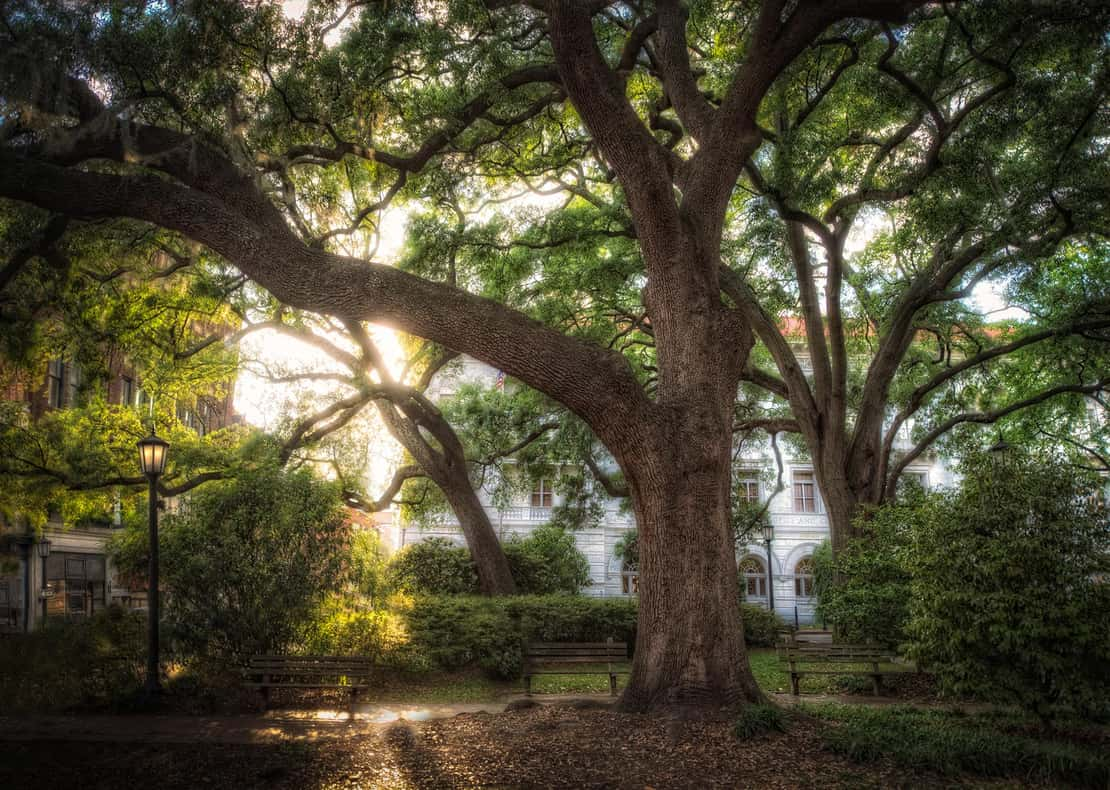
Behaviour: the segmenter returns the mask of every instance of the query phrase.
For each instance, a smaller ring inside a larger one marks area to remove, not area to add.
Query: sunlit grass
[[[532,676],[532,694],[584,694],[609,693],[608,669],[606,664],[582,664],[575,667],[598,674],[545,674]],[[628,674],[617,674],[618,691],[624,688],[628,678]],[[626,672],[629,668],[628,663],[616,666]],[[517,690],[523,690],[523,681],[518,681]]]

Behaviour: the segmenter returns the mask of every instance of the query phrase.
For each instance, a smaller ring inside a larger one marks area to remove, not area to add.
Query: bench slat
[[[255,682],[243,684],[251,688],[331,688],[348,690],[351,689],[367,689],[371,687],[366,684],[353,684],[349,685],[329,684],[293,683],[264,683]]]
[[[844,670],[840,671],[820,670],[808,670],[800,669],[791,673],[799,676],[806,675],[864,675],[868,676],[879,675],[887,676],[909,674],[916,674],[916,672],[908,670],[904,671],[888,670],[880,670],[876,671],[868,670]]]
[[[373,665],[369,664],[273,664],[251,665],[249,668],[259,670],[270,670],[277,671],[287,669],[294,671],[326,671],[331,672],[339,670],[351,669],[359,671],[368,671],[373,669]]]
[[[527,644],[527,648],[553,648],[568,649],[591,648],[618,648],[625,649],[628,643],[618,642],[603,642],[563,643],[533,642]]]
[[[534,675],[553,675],[576,674],[605,675],[626,675],[630,674],[630,669],[624,669],[614,668],[610,671],[604,670],[595,670],[573,669],[569,668],[564,670],[547,669],[543,670],[530,669],[525,671],[525,676]]]
[[[548,656],[557,659],[567,657],[585,656],[588,657],[625,657],[628,655],[623,651],[578,651],[574,652],[568,651],[563,652],[547,651],[540,652],[532,651],[527,651],[525,655],[540,658]]]
[[[526,656],[524,659],[525,663],[538,664],[590,663],[594,664],[627,663],[631,660],[624,656],[615,656],[603,657],[589,656],[567,657],[552,657],[548,656],[538,657],[530,657]]]
[[[341,661],[322,661],[298,659],[275,660],[267,659],[261,660],[252,660],[250,664],[261,667],[270,667],[283,665],[323,667],[342,666],[350,666],[355,665],[360,666],[373,664],[373,661],[369,659],[362,661],[355,659],[348,659]]]

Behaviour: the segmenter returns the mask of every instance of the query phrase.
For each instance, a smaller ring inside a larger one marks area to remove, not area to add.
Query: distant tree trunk
[[[452,428],[424,398],[414,398],[399,405],[384,399],[375,402],[389,432],[409,452],[431,480],[441,489],[458,521],[476,568],[481,592],[489,596],[512,595],[517,591],[507,558],[485,510],[470,481],[463,446]],[[420,431],[422,425],[435,437],[437,446],[433,446]]]
[[[471,483],[464,458],[450,457],[428,469],[429,476],[442,491],[459,523],[476,568],[482,594],[492,596],[516,594],[517,590],[506,555],[487,513]]]

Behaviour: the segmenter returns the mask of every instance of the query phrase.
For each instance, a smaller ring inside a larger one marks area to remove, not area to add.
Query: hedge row
[[[522,670],[522,649],[526,642],[593,642],[609,640],[633,644],[636,636],[637,607],[635,599],[606,599],[581,596],[551,595],[490,598],[475,596],[423,596],[394,598],[388,610],[365,612],[336,611],[318,621],[304,645],[306,652],[370,655],[382,663],[410,670],[456,669],[475,664],[495,676],[508,679],[519,677]],[[755,606],[743,605],[746,637],[749,645],[772,645],[782,621]]]

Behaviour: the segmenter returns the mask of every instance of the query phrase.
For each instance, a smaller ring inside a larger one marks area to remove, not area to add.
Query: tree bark
[[[672,241],[671,254],[687,260],[708,276],[676,277],[673,268],[648,257],[648,268],[656,273],[646,292],[660,366],[656,404],[646,425],[639,426],[638,441],[629,446],[624,436],[599,436],[616,454],[628,482],[640,534],[639,628],[631,676],[621,703],[626,710],[641,711],[666,707],[721,711],[763,699],[748,666],[740,614],[735,546],[730,517],[732,418],[740,372],[754,343],[753,334],[736,312],[722,302],[715,274],[719,264],[717,237],[690,225],[686,233]]]
[[[443,493],[458,521],[477,571],[480,589],[483,595],[493,596],[512,595],[518,591],[503,548],[486,512],[469,479],[464,459],[453,459],[442,465],[447,468],[433,468],[429,470],[429,475]]]
[[[660,433],[658,450],[625,472],[629,476],[640,544],[639,625],[630,679],[621,700],[621,708],[631,711],[671,708],[724,711],[764,699],[751,673],[746,654],[740,610],[736,559],[729,514],[731,440],[728,434],[698,430],[695,420],[685,420],[685,427],[672,433]]]
[[[443,419],[427,413],[420,402],[407,402],[401,409],[412,413],[403,413],[390,401],[382,399],[375,402],[389,432],[411,454],[427,475],[442,491],[458,521],[476,568],[481,592],[486,596],[513,595],[517,590],[506,555],[488,517],[470,481],[463,446],[451,426]],[[433,447],[422,434],[418,421],[422,416],[432,423],[438,447]]]

